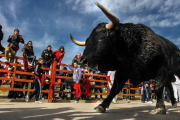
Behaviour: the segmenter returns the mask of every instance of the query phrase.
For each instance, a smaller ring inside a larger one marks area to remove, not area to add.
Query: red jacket
[[[63,58],[65,53],[60,51],[58,48],[54,53],[54,58],[56,58],[56,61],[59,63],[61,63],[61,61]]]
[[[76,83],[75,84],[73,88],[76,90],[76,95],[79,99],[81,96],[81,91],[80,84]]]

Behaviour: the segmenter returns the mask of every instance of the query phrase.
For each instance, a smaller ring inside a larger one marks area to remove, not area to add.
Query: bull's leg
[[[157,101],[155,109],[155,112],[158,114],[166,114],[167,109],[166,108],[162,97],[163,89],[165,86],[167,80],[167,76],[168,76],[165,68],[163,68],[159,70],[157,76],[156,74],[155,83],[155,93],[157,96]]]
[[[94,108],[96,111],[101,112],[105,112],[106,110],[106,108],[108,108],[112,100],[120,91],[123,87],[125,82],[127,79],[122,79],[120,73],[119,74],[117,70],[116,72],[114,82],[109,95],[101,104]]]

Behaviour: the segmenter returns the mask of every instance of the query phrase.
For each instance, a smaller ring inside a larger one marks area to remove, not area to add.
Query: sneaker
[[[69,90],[65,88],[66,89],[62,91],[67,92]]]
[[[146,102],[149,104],[150,104],[154,103],[151,101]]]
[[[43,103],[40,101],[35,101],[35,103],[39,104]]]
[[[6,60],[3,62],[8,63],[9,63],[9,60]]]
[[[78,103],[80,101],[76,101],[73,103]]]
[[[47,82],[49,82],[49,79],[44,80]]]
[[[9,67],[8,70],[11,71],[13,69]]]
[[[34,66],[32,64],[28,63],[29,66]]]
[[[46,98],[42,97],[42,101],[43,100]]]
[[[117,104],[118,102],[117,101],[113,101],[113,104]]]
[[[27,103],[29,100],[29,95],[27,95],[25,99]]]
[[[71,90],[67,89],[65,89],[64,92],[71,92]]]

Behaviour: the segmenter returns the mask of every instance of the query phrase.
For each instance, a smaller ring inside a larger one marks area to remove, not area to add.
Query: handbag
[[[17,43],[13,42],[9,44],[11,45],[10,46],[13,50],[18,51],[19,47]]]

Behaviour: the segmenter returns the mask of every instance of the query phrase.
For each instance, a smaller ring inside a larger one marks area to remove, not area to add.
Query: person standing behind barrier
[[[143,103],[146,102],[151,104],[153,102],[151,101],[150,100],[150,96],[152,92],[151,90],[150,83],[149,81],[143,81],[142,92],[142,101]]]
[[[22,36],[23,35],[19,35],[19,31],[20,30],[16,29],[14,30],[14,34],[10,35],[7,41],[8,43],[9,41],[9,45],[6,47],[5,52],[5,60],[6,58],[5,62],[9,62],[9,56],[8,56],[10,52],[11,54],[11,56],[14,57],[16,54],[19,48],[19,43],[20,41],[23,45],[24,44],[24,40]],[[14,62],[14,58],[12,58],[11,57],[10,63],[13,63]],[[12,66],[9,66],[8,70],[12,70]]]
[[[44,63],[43,67],[48,68],[50,68],[52,62],[54,58],[53,51],[51,49],[51,45],[49,45],[46,47],[48,48],[43,51],[41,56],[44,61]],[[46,70],[45,73],[49,75],[49,70]],[[46,81],[49,82],[49,78],[46,78]]]
[[[78,66],[77,62],[74,62],[74,68],[71,67],[67,64],[69,68],[69,69],[73,71],[73,79],[66,79],[65,82],[65,88],[64,92],[68,92],[68,83],[72,83],[75,84],[75,83],[79,84],[82,74],[81,68],[79,67]],[[77,94],[75,91],[76,101],[73,103],[78,103],[79,101],[79,97],[78,99]]]
[[[2,26],[0,24],[0,52],[1,50],[3,55],[4,53],[5,48],[2,46],[1,42],[3,39],[4,34],[3,34],[2,30]]]
[[[180,101],[180,79],[175,75],[174,74],[176,81],[174,82],[172,82],[174,92],[174,96],[176,100],[177,103],[178,101],[178,96],[179,98],[179,103]]]
[[[59,93],[59,99],[63,98],[61,99],[67,99],[67,96],[63,93]],[[59,75],[60,76],[64,76],[68,77],[68,73],[64,72],[60,72]],[[65,85],[60,85],[60,91],[63,91],[65,89]],[[62,70],[67,70],[67,68],[63,66],[62,65]],[[61,83],[64,83],[65,79],[61,79]]]
[[[115,76],[115,72],[117,71],[108,71],[107,77],[109,86],[110,90],[111,89],[114,82]],[[117,94],[113,99],[113,103],[115,103],[116,105],[117,101]]]
[[[24,47],[22,49],[23,54],[25,54],[25,51],[28,59],[28,61],[30,66],[34,66],[34,62],[36,58],[36,56],[34,56],[33,46],[32,45],[32,41],[28,41],[28,43],[24,45]]]
[[[81,53],[79,53],[73,58],[72,63],[73,66],[75,61],[78,65],[82,64],[80,63],[81,59]]]
[[[30,101],[28,100],[30,99],[35,95],[36,95],[35,99],[36,99],[35,103],[41,103],[43,102],[39,101],[41,94],[42,90],[41,85],[41,77],[43,73],[43,69],[42,71],[41,67],[44,62],[42,58],[41,58],[37,60],[39,61],[38,62],[36,66],[35,65],[34,76],[35,78],[34,79],[35,89],[31,94],[26,96],[26,102]]]

